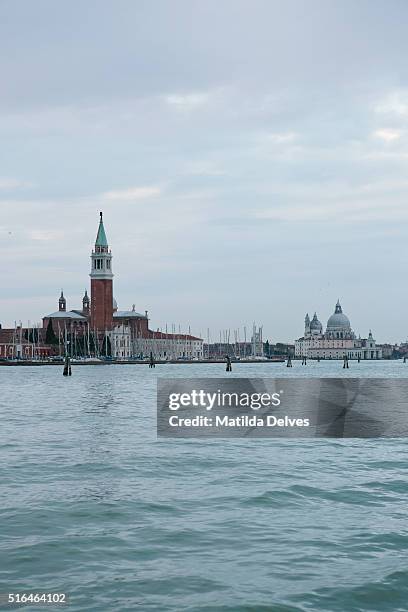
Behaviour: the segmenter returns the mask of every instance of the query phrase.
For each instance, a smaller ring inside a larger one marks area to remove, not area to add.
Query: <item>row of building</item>
[[[272,356],[269,343],[263,343],[262,328],[254,328],[250,342],[240,342],[237,335],[233,344],[224,338],[224,342],[203,345],[203,339],[187,333],[150,330],[148,312],[137,312],[134,304],[131,310],[119,310],[113,292],[112,252],[109,247],[104,226],[101,212],[94,248],[91,253],[90,294],[85,290],[81,308],[68,310],[66,299],[62,290],[58,302],[58,310],[44,316],[40,327],[24,328],[20,325],[12,329],[0,329],[0,358],[44,358],[68,353],[73,356],[94,357],[111,357],[115,359],[145,358],[152,354],[159,360],[221,358],[227,355],[239,358]],[[295,341],[294,356],[299,358],[326,359],[342,359],[346,354],[349,359],[371,360],[396,355],[394,348],[378,346],[370,330],[367,338],[357,337],[338,300],[333,314],[329,317],[325,332],[316,312],[311,320],[307,313],[305,320],[304,335]],[[286,355],[291,352],[287,346]]]

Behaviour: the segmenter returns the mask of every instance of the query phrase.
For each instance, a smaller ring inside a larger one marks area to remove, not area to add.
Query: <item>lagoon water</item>
[[[67,592],[68,606],[24,606],[25,610],[53,610],[117,612],[130,610],[184,612],[399,611],[408,611],[408,460],[406,440],[375,440],[156,440],[156,377],[225,377],[224,365],[163,365],[150,370],[147,366],[73,366],[73,378],[64,378],[60,367],[0,367],[0,494],[0,592]],[[396,362],[351,363],[350,370],[343,370],[340,362],[310,363],[305,367],[296,362],[291,370],[283,364],[233,364],[232,376],[258,377],[319,376],[408,377],[408,364]]]

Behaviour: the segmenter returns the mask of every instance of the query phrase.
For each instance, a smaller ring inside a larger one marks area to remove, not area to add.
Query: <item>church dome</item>
[[[336,331],[340,330],[347,331],[351,330],[350,322],[347,316],[343,313],[339,300],[336,305],[334,314],[329,317],[327,324],[327,330],[328,332],[332,331]]]
[[[314,315],[311,321],[310,325],[310,329],[313,333],[313,331],[317,332],[321,332],[322,328],[322,325],[320,321],[318,320],[317,315],[315,312]]]

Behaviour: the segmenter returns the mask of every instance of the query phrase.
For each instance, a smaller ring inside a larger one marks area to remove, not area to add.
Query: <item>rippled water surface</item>
[[[405,440],[315,440],[311,441],[243,440],[156,440],[155,397],[157,376],[225,376],[223,365],[159,365],[152,371],[146,366],[76,366],[71,379],[64,378],[60,367],[0,367],[1,436],[0,441],[0,592],[67,592],[70,611],[252,611],[408,611],[408,501],[407,446]],[[352,363],[349,371],[343,371],[339,362],[286,366],[282,364],[234,364],[233,376],[408,376],[408,366],[398,362]],[[61,609],[30,606],[26,610]]]

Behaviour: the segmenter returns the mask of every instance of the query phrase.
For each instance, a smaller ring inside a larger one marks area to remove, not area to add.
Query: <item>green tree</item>
[[[106,345],[106,352],[107,356],[111,357],[112,355],[112,350],[110,338],[109,336],[106,336],[106,341],[105,339]]]
[[[270,345],[268,340],[266,340],[266,342],[264,344],[264,355],[269,358],[270,356]]]
[[[280,355],[287,355],[288,353],[288,347],[286,344],[282,343],[276,343],[276,352]]]
[[[24,332],[24,339],[31,343],[38,343],[39,341],[39,330],[36,328],[28,330],[27,328]]]
[[[58,340],[55,334],[52,324],[52,320],[50,318],[49,320],[46,332],[46,336],[45,341],[46,339],[46,344],[53,345],[58,344]]]

